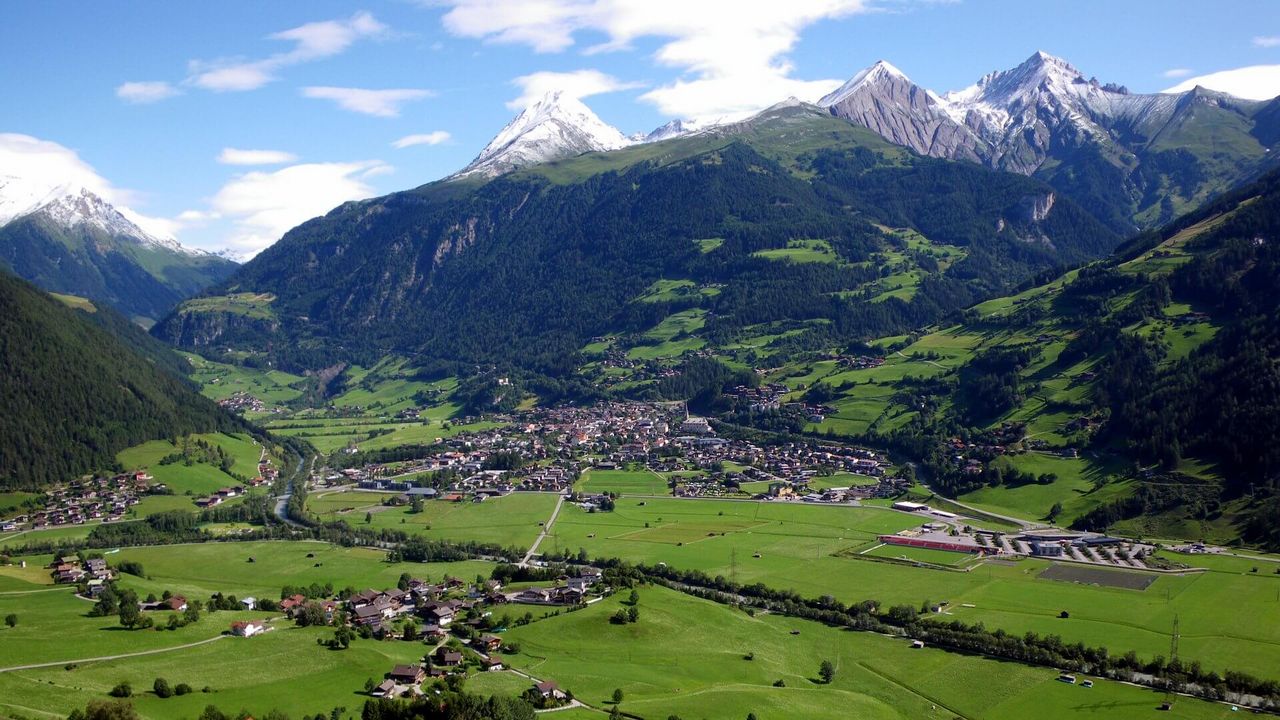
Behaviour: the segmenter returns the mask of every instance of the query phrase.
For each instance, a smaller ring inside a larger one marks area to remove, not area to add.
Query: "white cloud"
[[[314,163],[293,165],[273,171],[253,171],[237,177],[225,184],[211,200],[212,210],[222,216],[233,220],[235,229],[227,241],[232,249],[248,254],[256,254],[279,239],[285,232],[305,221],[323,214],[344,202],[372,197],[376,191],[363,181],[371,176],[390,171],[391,167],[379,161]]]
[[[209,221],[218,219],[222,216],[215,211],[186,210],[178,214],[175,219],[180,222],[193,225],[205,223]]]
[[[277,71],[289,66],[333,56],[342,53],[358,40],[377,37],[386,33],[388,28],[369,13],[361,11],[346,20],[333,20],[309,23],[269,35],[268,39],[295,43],[293,50],[274,54],[262,59],[252,60],[238,58],[190,62],[188,83],[205,89],[220,92],[231,92],[253,90],[277,79]]]
[[[451,135],[448,131],[438,130],[427,133],[408,135],[397,140],[393,143],[393,147],[400,149],[421,145],[438,145],[446,142],[451,139]]]
[[[1255,36],[1252,40],[1253,45],[1258,47],[1269,48],[1280,46],[1280,36]]]
[[[1172,79],[1189,76],[1194,71],[1188,68],[1171,68],[1162,73],[1163,77]]]
[[[306,97],[311,98],[332,100],[345,110],[380,117],[397,117],[400,112],[400,106],[404,103],[429,97],[435,94],[428,90],[418,89],[388,89],[376,90],[357,88],[317,86],[302,88],[302,94]]]
[[[217,158],[217,163],[232,165],[265,165],[282,164],[297,161],[297,156],[288,152],[272,150],[262,150],[240,149],[227,147],[222,149]]]
[[[124,216],[150,234],[164,238],[173,238],[181,224],[171,220],[142,214],[128,206],[141,200],[138,193],[115,186],[72,150],[57,143],[22,134],[0,133],[0,184],[6,191],[0,202],[0,223],[34,209],[48,199],[54,191],[78,190],[82,188],[97,195],[112,205]]]
[[[31,197],[40,192],[41,197],[32,197],[33,203],[59,186],[84,187],[111,203],[124,202],[129,194],[116,188],[90,165],[81,159],[76,152],[57,143],[22,134],[0,132],[0,182],[6,185],[5,198],[16,198],[15,190],[26,190]]]
[[[180,92],[169,83],[164,81],[135,81],[123,83],[116,88],[117,97],[129,103],[140,104],[153,103],[176,95]]]
[[[1267,100],[1280,96],[1280,65],[1257,65],[1216,72],[1191,78],[1162,92],[1169,93],[1183,92],[1199,86],[1247,99],[1258,100]]]
[[[580,99],[594,95],[641,87],[641,83],[623,82],[612,76],[593,69],[584,69],[571,72],[540,71],[515,78],[512,83],[521,89],[521,95],[506,103],[509,109],[518,110],[528,106],[549,92],[557,90],[575,98]]]
[[[811,101],[840,83],[836,80],[801,80],[793,77],[794,67],[787,58],[804,28],[820,20],[838,18],[871,10],[871,0],[654,0],[532,0],[515,4],[501,0],[443,0],[450,8],[443,18],[445,28],[454,35],[482,39],[490,42],[527,45],[538,52],[559,52],[574,45],[577,32],[604,34],[606,41],[587,48],[587,52],[615,51],[630,47],[633,41],[650,36],[664,41],[653,57],[659,64],[680,69],[686,76],[641,96],[665,114],[684,117],[730,114],[757,109],[792,95]]]

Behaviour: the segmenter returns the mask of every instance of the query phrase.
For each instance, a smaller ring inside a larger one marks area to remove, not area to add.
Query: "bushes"
[[[131,684],[126,681],[122,681],[111,689],[108,694],[113,697],[120,698],[127,698],[132,696],[133,692]]]

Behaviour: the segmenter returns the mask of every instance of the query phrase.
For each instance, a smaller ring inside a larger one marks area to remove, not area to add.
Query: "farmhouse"
[[[393,695],[396,687],[396,683],[390,679],[386,679],[371,692],[372,697],[389,697]]]
[[[419,684],[425,680],[426,674],[423,668],[417,665],[397,665],[386,675],[387,679],[401,685],[415,685]]]
[[[233,635],[240,637],[251,637],[265,632],[265,621],[236,621],[231,624],[231,631]]]
[[[382,612],[376,607],[369,605],[358,607],[354,612],[352,618],[352,623],[357,626],[365,626],[373,628],[380,627],[383,619]]]
[[[461,665],[463,658],[462,653],[445,647],[439,647],[433,657],[435,664],[450,667]]]
[[[566,697],[563,691],[561,691],[556,683],[552,681],[544,681],[536,684],[534,688],[539,695],[545,699],[551,698],[558,699],[562,699]]]

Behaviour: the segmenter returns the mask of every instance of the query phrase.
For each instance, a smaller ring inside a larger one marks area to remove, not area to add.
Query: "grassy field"
[[[245,292],[218,296],[192,298],[183,303],[182,310],[186,312],[203,313],[216,312],[234,314],[256,319],[271,319],[275,317],[271,304],[276,298],[271,293],[255,293]]]
[[[0,492],[0,518],[19,513],[24,502],[41,497],[35,493],[16,491],[11,491],[9,492]]]
[[[90,532],[99,523],[86,523],[86,524],[40,530],[23,531],[0,536],[0,548],[7,548],[18,547],[30,543],[48,541],[57,541],[65,539],[75,539],[87,537]]]
[[[983,564],[968,572],[954,572],[860,559],[856,553],[873,546],[876,535],[915,526],[921,520],[885,510],[793,504],[696,500],[623,498],[613,513],[588,513],[566,506],[542,549],[586,550],[592,557],[619,557],[634,561],[700,570],[815,596],[832,594],[848,602],[866,599],[918,605],[925,601],[951,601],[955,617],[1015,632],[1057,633],[1071,642],[1079,641],[1121,652],[1131,649],[1146,657],[1167,653],[1174,615],[1181,618],[1182,655],[1219,670],[1231,668],[1280,679],[1280,624],[1258,624],[1255,619],[1280,613],[1280,576],[1261,573],[1162,575],[1144,592],[1038,579],[1048,563],[1029,559],[1010,565]],[[1057,618],[1063,609],[1070,611],[1070,621]],[[1225,605],[1238,609],[1229,615],[1219,611]]]
[[[277,370],[269,370],[216,362],[192,353],[180,353],[188,360],[190,377],[201,386],[202,393],[213,400],[221,400],[241,392],[254,396],[269,404],[279,405],[296,399],[302,395],[309,380],[302,376],[294,375]]]
[[[740,718],[752,713],[761,718],[868,718],[1120,718],[1159,717],[1212,718],[1229,716],[1228,707],[1181,699],[1170,714],[1156,710],[1162,697],[1147,690],[1101,681],[1092,690],[1057,682],[1055,671],[929,649],[913,651],[906,642],[867,633],[847,632],[810,622],[771,615],[750,616],[740,611],[661,588],[640,589],[640,621],[619,627],[608,623],[607,616],[619,607],[622,594],[581,611],[510,630],[507,637],[521,645],[521,652],[507,660],[540,678],[551,678],[586,702],[606,708],[615,687],[623,690],[622,710],[652,719],[666,716]],[[828,686],[815,681],[820,661],[829,658],[836,667],[835,681]],[[786,687],[772,686],[779,679]]]
[[[391,494],[352,491],[348,492],[316,494],[308,498],[308,510],[324,520],[343,520],[355,526],[364,526],[366,514],[371,513],[370,527],[398,529],[432,538],[493,543],[503,546],[528,547],[538,535],[541,523],[549,519],[557,499],[554,494],[519,492],[478,503],[434,501],[425,502],[423,512],[414,514],[408,506],[386,507],[381,502]]]
[[[126,449],[117,454],[117,461],[128,470],[144,469],[155,478],[155,482],[167,484],[177,495],[207,495],[229,485],[239,484],[239,480],[213,464],[197,463],[188,466],[182,461],[161,465],[160,461],[165,457],[181,451],[181,445],[175,445],[167,440],[154,440]],[[257,467],[262,448],[254,439],[247,435],[234,435],[220,433],[190,436],[223,448],[232,458],[231,472],[247,477],[257,476]]]
[[[656,495],[666,495],[670,493],[666,479],[648,470],[593,470],[586,470],[575,487],[580,491],[593,493],[610,492],[625,494]]]
[[[404,358],[391,356],[371,367],[352,366],[343,373],[342,379],[346,390],[331,400],[338,407],[359,407],[369,412],[393,413],[405,408],[422,405],[415,396],[439,397],[457,387],[457,378],[449,377],[434,381],[426,381],[418,379],[415,371]],[[429,417],[439,420],[451,417],[458,412],[458,406],[440,402],[437,412],[430,413]]]
[[[787,247],[783,248],[757,251],[753,256],[771,260],[801,263],[819,262],[826,263],[837,263],[841,260],[827,240],[811,240],[792,240],[787,243]]]
[[[1029,452],[1024,454],[1006,457],[998,462],[1037,476],[1048,474],[1056,475],[1057,479],[1049,484],[1031,483],[1019,486],[986,487],[963,496],[961,501],[979,508],[1025,518],[1039,520],[1045,518],[1054,504],[1060,502],[1063,507],[1061,519],[1065,521],[1130,493],[1133,489],[1131,483],[1115,480],[1124,469],[1118,462],[1085,457],[1069,458],[1042,452]]]
[[[132,701],[139,714],[146,718],[196,717],[210,703],[232,714],[244,709],[260,717],[275,708],[297,717],[305,713],[328,714],[334,707],[345,707],[355,717],[367,698],[362,689],[367,678],[379,679],[395,665],[419,660],[424,652],[421,643],[356,641],[349,650],[337,652],[318,646],[315,640],[332,636],[332,630],[321,628],[298,628],[278,622],[275,631],[249,639],[231,637],[185,650],[133,658],[126,661],[84,664],[67,671],[60,667],[0,674],[0,713],[5,706],[32,718],[61,717],[95,699],[106,699],[108,691],[120,681],[130,681],[137,694]],[[149,691],[155,677],[164,677],[172,684],[186,682],[197,690],[190,695],[161,699]],[[137,631],[156,635],[171,643],[179,642],[172,634]],[[227,622],[231,620],[231,613],[219,613]]]
[[[97,312],[97,308],[92,301],[84,297],[74,295],[51,292],[49,294],[56,299],[69,307],[81,310],[85,312],[92,313]]]
[[[89,602],[75,598],[67,587],[48,587],[47,558],[31,558],[30,568],[0,567],[0,614],[16,613],[18,626],[0,629],[0,668],[56,661],[52,668],[0,673],[0,717],[10,710],[34,718],[61,717],[92,699],[102,699],[115,683],[129,680],[139,694],[133,702],[146,718],[194,717],[208,703],[233,713],[245,708],[260,716],[275,707],[297,717],[303,713],[327,713],[334,707],[346,707],[357,715],[365,697],[361,693],[366,677],[379,678],[395,664],[417,661],[425,651],[420,643],[357,641],[349,650],[337,652],[316,645],[316,639],[331,636],[332,630],[293,628],[290,622],[275,622],[273,631],[253,639],[227,638],[185,649],[173,648],[218,637],[234,619],[262,619],[263,613],[226,612],[204,613],[199,621],[178,630],[124,630],[111,618],[88,618]],[[126,558],[143,563],[148,579],[124,576],[122,583],[144,595],[166,589],[199,599],[218,591],[239,596],[278,597],[283,584],[331,583],[336,587],[393,587],[402,572],[438,581],[447,574],[468,579],[492,571],[489,563],[394,564],[385,562],[383,552],[317,543],[261,542],[128,549],[107,556],[112,563]],[[163,700],[147,692],[155,677],[192,684],[197,693]],[[152,655],[63,667],[64,661],[156,650],[169,650]]]

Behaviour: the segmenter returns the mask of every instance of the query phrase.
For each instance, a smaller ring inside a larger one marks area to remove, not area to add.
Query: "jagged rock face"
[[[914,83],[886,62],[882,61],[856,76],[843,86],[820,100],[819,104],[828,108],[832,114],[871,129],[892,142],[909,147],[919,153],[932,156],[981,161],[979,140],[969,129],[954,120],[944,109],[932,93]]]
[[[1121,85],[1098,83],[1061,59],[1039,51],[1014,69],[990,73],[971,87],[939,96],[911,82],[907,77],[883,61],[863,71],[819,103],[835,115],[875,131],[888,140],[930,156],[978,161],[996,169],[1041,177],[1080,200],[1119,231],[1158,224],[1271,164],[1269,145],[1280,139],[1280,114],[1268,105],[1198,88],[1179,94],[1133,94]],[[1215,137],[1213,150],[1205,150],[1203,137]]]

